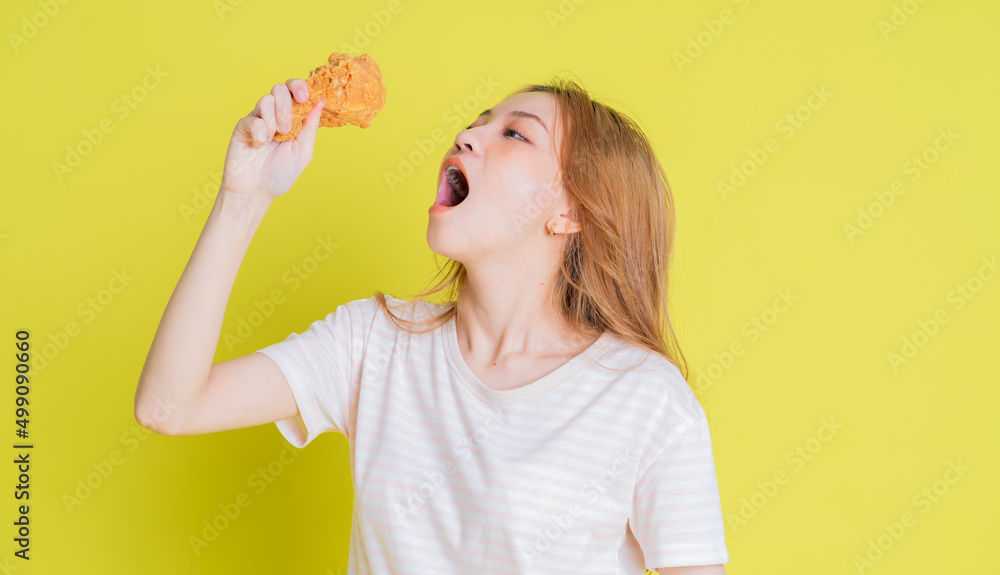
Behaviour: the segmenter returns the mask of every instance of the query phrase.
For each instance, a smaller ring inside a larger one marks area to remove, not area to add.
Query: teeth
[[[459,169],[457,166],[451,165],[446,170],[446,176],[454,191],[462,198],[467,197],[468,191],[464,189],[458,177]]]

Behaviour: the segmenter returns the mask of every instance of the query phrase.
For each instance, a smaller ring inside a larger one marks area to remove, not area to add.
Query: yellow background
[[[305,328],[340,304],[381,290],[404,296],[421,288],[436,269],[424,236],[437,166],[455,132],[455,105],[466,122],[518,85],[569,73],[608,103],[637,118],[654,143],[675,195],[678,223],[672,314],[691,369],[717,375],[700,395],[710,417],[732,575],[766,573],[996,573],[989,550],[998,539],[997,445],[999,277],[974,281],[985,259],[1000,255],[997,144],[1000,92],[1000,5],[991,1],[692,2],[518,1],[495,4],[403,1],[386,22],[387,0],[344,2],[68,2],[49,18],[38,1],[9,0],[0,5],[4,179],[0,225],[0,325],[8,437],[14,440],[14,331],[28,328],[37,353],[73,320],[80,328],[31,380],[31,562],[14,557],[15,465],[4,468],[0,560],[23,573],[291,573],[325,575],[346,572],[352,498],[346,439],[330,433],[298,452],[270,425],[202,436],[162,437],[139,429],[133,417],[134,388],[158,322],[205,221],[232,128],[276,82],[303,76],[349,43],[374,56],[384,73],[388,103],[369,128],[320,129],[314,160],[288,194],[275,202],[247,253],[226,312],[223,332],[232,332],[276,288],[287,297],[244,343],[218,346],[216,362],[244,355]],[[197,556],[188,541],[242,492],[253,502]],[[328,237],[340,247],[294,290],[281,278]],[[718,185],[772,137],[772,152],[739,189],[723,197]],[[52,168],[104,120],[113,128],[69,174]],[[889,358],[942,308],[947,318],[906,363],[894,367]],[[957,136],[914,181],[908,163],[934,146],[940,128]],[[385,174],[399,171],[400,156],[418,158],[414,174],[390,189]],[[150,88],[125,118],[117,100],[145,80]],[[883,211],[869,205],[898,178],[906,189]],[[425,159],[414,151],[439,128],[449,136]],[[849,236],[843,225],[859,223],[859,209],[875,216],[861,235]],[[102,292],[122,269],[134,278],[117,294]],[[99,485],[74,505],[66,504],[88,478]],[[758,338],[744,325],[756,317],[773,322]],[[259,494],[258,468],[281,469]],[[100,312],[80,313],[101,294],[114,297]],[[907,512],[913,519],[897,539],[888,534]],[[791,136],[781,118],[798,113],[802,121]],[[773,304],[781,289],[797,297],[790,306]],[[967,283],[978,292],[955,300],[953,289]],[[967,468],[960,477],[947,473],[950,461]],[[840,426],[835,435],[820,431],[824,420]],[[108,477],[95,475],[118,452]],[[184,219],[199,193],[209,198]],[[155,85],[146,67],[166,73]],[[734,343],[742,355],[725,358]]]

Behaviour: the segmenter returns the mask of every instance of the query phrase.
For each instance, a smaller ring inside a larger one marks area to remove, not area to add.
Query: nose
[[[456,153],[465,150],[477,155],[481,153],[482,149],[482,143],[476,133],[474,133],[474,128],[468,128],[461,131],[455,136],[454,149]]]

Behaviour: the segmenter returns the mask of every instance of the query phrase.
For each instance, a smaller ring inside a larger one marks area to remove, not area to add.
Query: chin
[[[433,252],[441,256],[457,261],[461,261],[462,255],[449,248],[455,242],[449,242],[442,238],[440,229],[434,229],[433,225],[429,224],[427,231],[426,238],[428,246]]]

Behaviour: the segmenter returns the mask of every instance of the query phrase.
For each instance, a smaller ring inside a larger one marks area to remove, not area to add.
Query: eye
[[[519,137],[523,140],[527,142],[528,140],[518,132],[511,128],[509,128],[504,131],[505,135],[509,133],[512,133]]]
[[[527,139],[516,130],[512,128],[507,128],[509,129],[504,130],[503,134],[505,135],[509,134],[513,134],[524,141],[531,143]],[[465,128],[467,130],[474,128],[473,127],[472,123]]]

